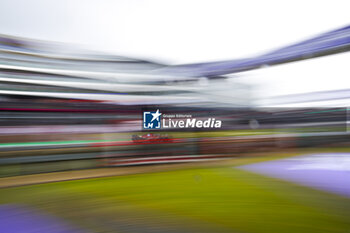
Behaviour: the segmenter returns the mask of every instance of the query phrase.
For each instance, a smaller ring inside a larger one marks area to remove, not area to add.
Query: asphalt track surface
[[[305,186],[345,196],[346,197],[350,197],[350,153],[314,153],[288,158],[246,165],[241,167],[242,169],[254,172],[259,174],[289,181]]]

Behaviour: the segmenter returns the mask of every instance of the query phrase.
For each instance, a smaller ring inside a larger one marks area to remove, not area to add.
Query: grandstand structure
[[[0,35],[0,156],[0,166],[11,166],[21,163],[25,164],[23,174],[67,169],[71,166],[75,168],[88,168],[101,166],[101,161],[108,161],[102,164],[120,164],[121,160],[130,165],[129,161],[141,161],[150,155],[155,157],[170,153],[172,158],[160,159],[162,163],[170,160],[174,162],[183,161],[185,154],[188,161],[194,161],[193,156],[201,156],[205,159],[217,159],[207,154],[219,153],[219,158],[231,156],[232,152],[252,151],[252,147],[270,149],[277,146],[288,147],[292,144],[301,144],[314,145],[318,143],[337,142],[347,143],[350,133],[344,132],[346,119],[347,109],[334,109],[332,113],[311,109],[256,109],[253,104],[252,87],[238,82],[234,77],[244,71],[348,51],[350,47],[350,27],[345,27],[302,42],[255,57],[225,61],[171,66],[154,62],[94,52],[65,45]],[[157,144],[143,145],[130,142],[131,134],[142,131],[142,110],[160,108],[163,113],[187,113],[199,118],[210,116],[223,121],[223,130],[269,129],[287,128],[293,133],[286,135],[252,135],[248,137],[223,137],[206,139],[205,135],[197,141],[196,132],[185,131],[187,138],[170,145]],[[306,125],[309,131],[303,132],[308,140],[298,138],[301,129]],[[56,162],[61,164],[57,169],[49,167]],[[149,162],[159,161],[159,157]],[[319,131],[322,126],[325,132]],[[49,166],[35,166],[37,164]]]
[[[318,36],[259,56],[235,60],[171,66],[148,61],[117,56],[78,49],[73,46],[26,39],[2,35],[0,39],[0,80],[1,84],[0,93],[2,99],[7,98],[14,99],[18,97],[71,99],[91,101],[121,105],[157,105],[168,104],[172,105],[217,106],[221,104],[232,107],[251,107],[250,88],[235,81],[230,74],[285,63],[348,51],[350,47],[350,25]],[[241,91],[234,96],[234,91]]]
[[[153,62],[81,50],[64,45],[12,37],[2,35],[0,39],[0,79],[1,85],[0,92],[1,96],[9,98],[23,97],[23,96],[32,98],[37,97],[99,101],[98,102],[128,105],[149,104],[185,103],[196,101],[187,94],[197,88],[194,86],[169,84],[169,80],[179,80],[180,76],[175,78],[169,75],[157,74],[153,71],[164,67],[164,65]],[[160,98],[157,96],[167,94],[167,98]]]

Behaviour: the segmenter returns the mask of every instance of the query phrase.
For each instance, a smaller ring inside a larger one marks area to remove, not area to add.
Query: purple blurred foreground
[[[46,214],[40,213],[29,208],[17,205],[0,205],[0,232],[13,233],[82,233],[82,231],[79,231],[61,221],[60,220]]]
[[[310,186],[310,187],[350,197],[350,153],[323,153],[321,154],[314,154],[273,161],[265,162],[242,166],[240,168],[257,173],[294,182],[303,185]]]

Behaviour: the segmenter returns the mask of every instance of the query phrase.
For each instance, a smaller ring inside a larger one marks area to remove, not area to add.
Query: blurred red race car
[[[135,142],[139,142],[137,143],[144,142],[149,143],[166,142],[171,142],[172,140],[172,138],[166,134],[162,135],[161,134],[157,134],[147,133],[149,134],[141,135],[133,135],[132,137],[132,141]]]

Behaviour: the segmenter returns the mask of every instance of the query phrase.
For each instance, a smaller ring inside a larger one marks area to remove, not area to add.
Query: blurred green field
[[[25,204],[61,217],[83,228],[88,229],[92,232],[149,232],[141,229],[151,229],[150,232],[257,232],[299,233],[326,232],[332,233],[343,232],[350,232],[350,199],[300,186],[275,179],[269,178],[243,171],[232,165],[201,168],[186,168],[172,171],[104,178],[70,181],[2,189],[0,191],[0,202]],[[243,163],[256,161],[243,159]]]

